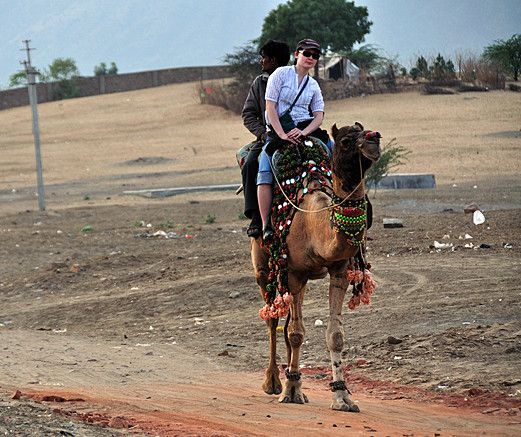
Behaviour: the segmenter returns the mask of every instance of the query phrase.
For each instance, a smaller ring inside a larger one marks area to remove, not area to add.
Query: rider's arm
[[[313,120],[308,126],[301,131],[302,136],[306,136],[318,128],[319,128],[323,121],[324,116],[324,112],[318,111],[317,112],[313,112],[314,119]]]
[[[262,138],[266,131],[264,120],[264,114],[262,114],[262,109],[261,100],[264,96],[259,95],[261,78],[259,77],[254,80],[251,86],[243,107],[241,115],[243,120],[243,124],[252,134],[256,136],[258,140]]]

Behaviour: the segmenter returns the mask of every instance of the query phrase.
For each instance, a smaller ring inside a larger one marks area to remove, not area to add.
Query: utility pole
[[[28,89],[29,99],[32,111],[32,127],[34,139],[37,176],[38,199],[39,211],[45,211],[45,197],[42,164],[40,146],[40,140],[39,121],[37,105],[36,74],[39,74],[35,68],[31,64],[30,51],[35,49],[29,47],[30,40],[24,40],[25,48],[20,51],[26,51],[27,56],[27,60],[20,62],[24,65],[27,76]]]

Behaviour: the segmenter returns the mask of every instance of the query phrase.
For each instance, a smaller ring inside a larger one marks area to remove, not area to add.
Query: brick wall
[[[209,66],[205,67],[184,67],[114,75],[87,77],[80,77],[78,80],[79,96],[82,97],[110,93],[129,91],[158,86],[177,83],[183,83],[204,80],[220,79],[229,76],[228,68],[224,66]],[[24,87],[4,91],[0,91],[0,110],[21,106],[29,105],[28,90]],[[42,103],[52,101],[53,91],[57,85],[53,83],[38,83],[37,88],[38,102]]]

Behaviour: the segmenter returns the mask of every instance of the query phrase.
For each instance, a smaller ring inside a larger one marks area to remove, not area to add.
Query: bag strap
[[[286,113],[290,113],[296,103],[307,85],[309,80],[309,75],[308,75],[304,84],[298,93],[296,97],[290,106],[285,112]]]

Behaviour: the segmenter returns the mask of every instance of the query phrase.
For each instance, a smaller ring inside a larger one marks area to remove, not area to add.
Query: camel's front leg
[[[286,379],[283,392],[279,398],[279,402],[286,403],[298,403],[302,404],[309,401],[301,389],[302,384],[301,379],[301,374],[299,368],[300,348],[303,342],[305,331],[302,314],[302,305],[304,297],[305,287],[305,283],[299,282],[290,274],[289,279],[289,285],[293,295],[293,301],[290,307],[289,322],[286,327],[286,344],[288,348],[288,354],[289,362],[285,373]]]
[[[342,267],[342,270],[330,271],[330,278],[329,299],[330,315],[326,335],[326,341],[331,357],[333,381],[330,385],[333,393],[331,408],[335,410],[356,412],[360,411],[358,407],[349,397],[350,393],[345,384],[343,373],[342,358],[342,352],[344,340],[342,324],[342,308],[346,291],[349,285],[345,275],[345,271]]]

